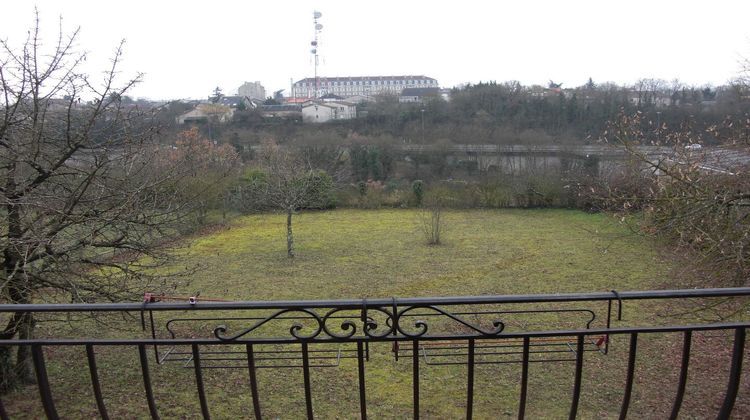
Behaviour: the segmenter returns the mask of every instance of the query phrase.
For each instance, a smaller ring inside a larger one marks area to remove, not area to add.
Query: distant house
[[[355,95],[344,98],[343,101],[346,102],[357,104],[368,102],[375,102],[375,98],[373,96],[367,95]]]
[[[651,91],[640,91],[634,90],[628,92],[628,100],[632,105],[640,107],[641,106],[648,106],[652,105],[657,108],[664,108],[673,105],[679,105],[680,101],[677,97],[673,98],[669,95],[661,92]]]
[[[433,98],[437,98],[441,96],[439,88],[404,88],[399,98],[399,103],[421,103],[428,99]]]
[[[296,104],[301,105],[310,100],[306,98],[287,97],[283,99],[284,104]]]
[[[534,85],[529,88],[529,92],[532,97],[539,98],[558,98],[562,95],[565,96],[564,90],[559,87],[545,87],[538,85]]]
[[[328,93],[328,94],[321,96],[319,99],[325,102],[327,102],[340,101],[344,99],[343,97],[336,95],[332,93]]]
[[[251,99],[255,99],[264,100],[266,92],[264,88],[259,81],[254,82],[246,82],[238,88],[238,96],[247,97]]]
[[[443,88],[441,89],[440,90],[440,95],[444,101],[445,100],[446,102],[450,101],[452,92],[451,93],[451,89]]]
[[[218,103],[235,109],[243,105],[247,109],[255,108],[263,101],[246,96],[224,96],[220,98]]]
[[[302,106],[302,112],[303,122],[322,123],[334,120],[344,120],[356,118],[356,105],[348,102],[333,102],[309,101]]]
[[[177,124],[198,123],[205,123],[209,121],[209,119],[213,119],[221,123],[225,123],[231,120],[234,113],[234,109],[228,106],[219,104],[211,104],[203,103],[197,105],[195,109],[181,115],[176,118]]]
[[[292,104],[286,104],[282,105],[261,105],[260,107],[261,113],[264,118],[300,118],[302,115],[302,108],[300,105]]]

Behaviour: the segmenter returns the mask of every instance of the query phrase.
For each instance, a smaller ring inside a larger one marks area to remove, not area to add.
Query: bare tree
[[[686,90],[687,86],[677,78],[676,78],[671,81],[667,87],[667,94],[669,98],[669,105],[674,106],[679,105],[679,95],[681,91]]]
[[[259,160],[266,176],[254,178],[252,188],[257,192],[254,196],[259,197],[272,207],[284,211],[286,215],[286,231],[287,253],[289,258],[295,258],[294,239],[292,223],[294,213],[300,209],[306,207],[321,208],[326,207],[333,187],[333,179],[324,171],[317,170],[299,153],[287,147],[281,147],[272,142],[266,142],[259,154]]]
[[[664,89],[667,85],[667,82],[660,79],[644,78],[638,80],[634,86],[634,90],[638,93],[638,98],[637,107],[650,107],[656,104],[660,94],[664,93]]]
[[[218,144],[203,137],[197,127],[177,133],[177,140],[169,152],[170,163],[176,166],[184,176],[179,181],[181,191],[184,195],[182,201],[192,201],[197,224],[202,226],[206,221],[208,211],[212,209],[221,208],[224,220],[226,216],[226,203],[231,182],[236,178],[228,175],[235,173],[239,162],[239,156],[235,149],[229,144]]]
[[[6,40],[0,40],[0,195],[1,204],[0,245],[2,271],[0,275],[0,301],[23,304],[38,301],[88,302],[98,300],[116,301],[140,295],[148,288],[164,287],[167,281],[146,270],[167,262],[167,255],[159,245],[176,233],[175,227],[190,210],[186,202],[180,200],[180,175],[164,149],[153,142],[156,130],[137,108],[124,105],[120,99],[140,80],[140,75],[120,83],[117,77],[123,44],[116,49],[109,68],[99,84],[81,72],[80,65],[87,57],[75,49],[78,29],[66,36],[61,25],[57,41],[50,50],[41,44],[39,14],[25,42],[16,49]],[[0,346],[0,389],[6,390],[21,382],[33,380],[28,348],[20,346],[14,363],[9,346]],[[35,321],[30,313],[15,312],[0,333],[0,339],[32,338]]]
[[[719,281],[728,279],[738,286],[745,284],[750,273],[750,180],[747,175],[750,165],[743,156],[747,156],[747,134],[750,130],[749,116],[729,120],[708,129],[712,139],[721,139],[727,149],[713,151],[702,148],[704,130],[693,130],[688,123],[674,130],[666,129],[661,142],[672,147],[670,152],[654,156],[638,146],[649,143],[650,134],[642,127],[654,127],[643,120],[641,112],[631,115],[622,114],[611,123],[605,135],[605,140],[623,147],[638,165],[633,165],[625,178],[630,185],[609,185],[602,196],[608,208],[630,211],[636,210],[643,218],[639,230],[671,240],[678,247],[693,252],[699,265]],[[725,159],[727,150],[738,153],[741,158]]]
[[[441,245],[442,237],[446,229],[445,212],[449,199],[449,192],[438,188],[433,190],[428,193],[425,199],[424,204],[418,211],[418,217],[421,231],[423,233],[428,245]]]
[[[746,87],[750,86],[750,58],[744,57],[740,61],[740,70],[738,78],[739,82]]]

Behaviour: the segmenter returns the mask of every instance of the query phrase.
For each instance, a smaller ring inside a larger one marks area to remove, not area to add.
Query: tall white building
[[[292,96],[298,98],[311,98],[318,97],[328,94],[332,94],[344,97],[358,95],[368,95],[387,94],[400,95],[404,88],[435,88],[439,87],[437,80],[423,75],[407,75],[405,76],[383,76],[361,77],[323,77],[303,79],[294,83]]]
[[[342,120],[356,118],[356,105],[348,102],[335,102],[309,101],[302,106],[302,114],[304,122],[321,123],[327,122],[333,120]]]
[[[238,88],[238,96],[245,96],[252,99],[257,99],[262,100],[266,99],[265,93],[265,89],[258,80],[257,82],[246,82]]]

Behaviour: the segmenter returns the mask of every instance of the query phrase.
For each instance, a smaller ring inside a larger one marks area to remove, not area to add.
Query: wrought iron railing
[[[586,352],[603,358],[610,353],[610,341],[617,336],[629,336],[627,354],[626,380],[621,391],[620,419],[626,417],[631,402],[639,337],[670,333],[682,334],[682,349],[679,378],[671,405],[671,418],[676,418],[682,407],[688,377],[693,333],[706,331],[727,332],[733,336],[728,380],[718,418],[728,418],[733,409],[739,391],[748,322],[741,317],[735,322],[656,325],[612,326],[620,319],[625,301],[672,299],[747,298],[750,288],[715,289],[462,297],[299,301],[191,302],[159,302],[151,295],[142,303],[0,305],[0,313],[30,312],[41,318],[48,313],[94,314],[101,313],[129,313],[139,315],[144,335],[130,338],[114,337],[42,337],[31,340],[6,340],[2,346],[30,346],[42,405],[47,418],[58,418],[57,405],[49,379],[44,350],[60,346],[81,348],[88,365],[93,394],[100,416],[109,418],[103,394],[95,349],[102,347],[127,347],[137,350],[145,394],[151,418],[160,418],[151,378],[152,364],[193,369],[202,417],[211,418],[203,377],[205,369],[241,369],[247,372],[255,418],[263,416],[263,397],[257,376],[258,369],[302,369],[306,416],[313,419],[314,411],[310,369],[337,367],[343,359],[356,359],[360,417],[368,416],[366,372],[371,343],[390,342],[393,359],[411,363],[413,418],[420,417],[420,367],[440,365],[466,365],[466,418],[474,415],[475,368],[480,365],[518,364],[521,374],[517,411],[519,419],[526,415],[530,363],[571,363],[575,365],[568,417],[576,418],[581,398],[582,376]],[[0,418],[9,418],[0,398]]]

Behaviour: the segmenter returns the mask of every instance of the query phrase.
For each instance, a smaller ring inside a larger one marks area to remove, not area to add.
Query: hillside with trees
[[[343,144],[354,138],[376,143],[383,139],[410,144],[430,143],[477,144],[586,144],[596,141],[605,129],[607,122],[616,119],[619,113],[641,112],[649,124],[676,127],[688,123],[700,129],[709,127],[725,119],[740,116],[750,111],[750,98],[744,94],[739,80],[724,86],[688,86],[676,80],[669,82],[657,79],[642,79],[630,87],[611,83],[597,83],[590,79],[584,86],[564,88],[551,80],[547,86],[525,86],[516,81],[469,84],[452,89],[447,98],[437,97],[421,103],[399,103],[397,96],[379,95],[374,102],[366,102],[358,105],[358,118],[322,124],[303,124],[296,119],[266,118],[259,109],[236,110],[230,123],[212,127],[212,139],[232,144],[241,152],[251,146],[258,145],[266,138],[272,138],[281,144],[328,143]],[[174,117],[185,108],[179,103],[172,103],[161,110],[161,121],[165,126],[175,128]],[[209,127],[202,127],[206,135]]]

